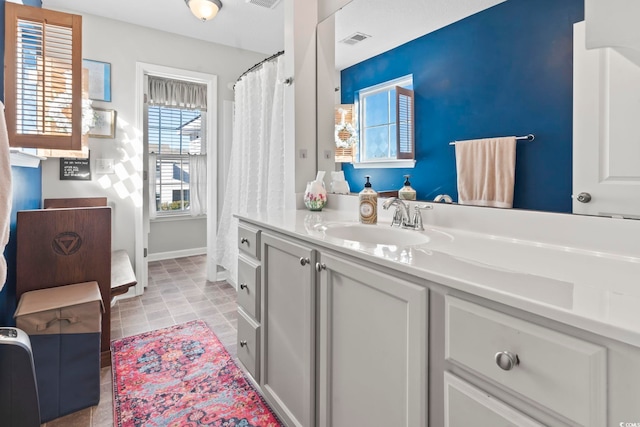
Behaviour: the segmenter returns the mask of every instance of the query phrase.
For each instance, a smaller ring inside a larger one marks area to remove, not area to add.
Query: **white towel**
[[[4,113],[4,104],[0,103],[0,197],[0,291],[3,288],[6,280],[7,270],[6,261],[4,257],[4,249],[8,242],[10,230],[10,219],[12,204],[12,182],[10,158],[9,142]]]
[[[455,142],[458,194],[458,203],[460,204],[509,208],[513,206],[515,171],[516,141],[515,137],[502,137]]]

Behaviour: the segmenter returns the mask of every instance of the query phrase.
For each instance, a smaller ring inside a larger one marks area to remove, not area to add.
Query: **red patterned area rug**
[[[114,398],[114,425],[119,427],[148,426],[167,426],[194,427],[198,426],[227,427],[269,427],[282,425],[263,399],[252,386],[215,335],[203,321],[198,320],[113,341],[111,345]]]

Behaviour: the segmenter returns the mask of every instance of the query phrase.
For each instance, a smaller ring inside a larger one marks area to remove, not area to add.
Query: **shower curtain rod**
[[[535,138],[534,134],[529,134],[525,136],[523,136],[515,137],[516,140],[522,140],[533,141]],[[458,142],[461,142],[459,141],[452,141],[454,142],[450,142],[449,145],[454,145]]]
[[[236,81],[234,85],[234,90],[235,88],[235,84],[237,84],[240,80],[243,77],[250,72],[257,69],[265,63],[274,59],[278,57],[283,54],[284,54],[284,50],[278,52],[270,57],[266,58],[253,66],[240,75]]]

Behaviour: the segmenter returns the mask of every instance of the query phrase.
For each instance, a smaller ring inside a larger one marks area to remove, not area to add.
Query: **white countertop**
[[[421,278],[498,302],[613,339],[640,347],[640,256],[630,256],[485,234],[453,228],[425,226],[425,232],[430,239],[428,243],[402,247],[383,245],[363,244],[326,235],[321,226],[328,223],[357,223],[356,215],[351,212],[324,209],[321,213],[303,210],[243,215],[239,218],[263,228],[271,229],[325,248],[331,249]],[[370,227],[390,227],[390,222],[380,222]]]

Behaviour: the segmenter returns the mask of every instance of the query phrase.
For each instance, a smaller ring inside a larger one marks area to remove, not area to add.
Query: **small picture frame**
[[[89,89],[89,99],[97,101],[111,102],[111,64],[109,63],[85,59],[83,59],[83,68],[88,69]]]
[[[97,108],[93,108],[94,114],[94,125],[90,129],[88,135],[89,137],[98,138],[115,138],[116,118],[116,111],[112,110]]]

